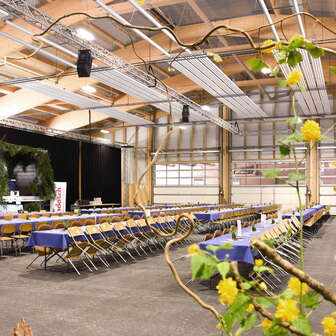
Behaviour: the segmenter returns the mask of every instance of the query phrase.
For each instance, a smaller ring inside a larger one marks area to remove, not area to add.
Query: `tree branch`
[[[336,306],[336,295],[332,291],[332,290],[319,281],[313,278],[287,261],[283,259],[277,254],[276,250],[269,247],[269,246],[259,239],[251,239],[251,246],[257,248],[273,262],[282,268],[289,273],[300,279],[301,282],[305,282],[308,286],[316,291],[323,296],[324,299],[331,302]]]

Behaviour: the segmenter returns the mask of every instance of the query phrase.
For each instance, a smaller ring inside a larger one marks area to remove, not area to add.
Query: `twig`
[[[256,311],[258,312],[264,317],[271,321],[274,319],[273,315],[268,311],[263,308],[256,300],[253,296],[250,296],[253,305]],[[246,292],[247,291],[243,289],[243,282],[241,277],[238,271],[237,264],[237,262],[230,262],[231,268],[240,287],[240,291],[242,292]],[[288,323],[286,322],[280,321],[279,324],[293,333],[302,336],[306,336],[306,334],[301,332],[297,329]]]
[[[298,278],[301,282],[305,282],[308,286],[316,291],[323,296],[326,300],[331,302],[336,306],[336,295],[332,291],[332,290],[327,287],[319,281],[313,278],[287,261],[283,259],[277,254],[276,250],[271,248],[261,240],[257,238],[251,240],[251,246],[256,248],[263,252],[270,260],[282,268],[289,273],[293,275]]]

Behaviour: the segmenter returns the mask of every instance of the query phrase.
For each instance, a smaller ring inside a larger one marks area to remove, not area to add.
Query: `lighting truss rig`
[[[61,23],[57,23],[48,31],[56,37],[63,40],[76,49],[90,49],[93,57],[98,60],[110,66],[143,85],[150,87],[156,82],[154,77],[126,62],[121,58],[108,51],[95,43],[80,39],[75,31]],[[0,0],[0,8],[15,17],[19,18],[40,29],[46,29],[56,20],[34,7],[26,1],[22,0]],[[239,130],[233,125],[212,113],[203,111],[200,105],[196,103],[172,89],[163,85],[158,81],[155,89],[161,92],[161,94],[168,95],[173,99],[183,105],[189,105],[193,112],[211,121],[215,124],[235,134],[239,133]]]

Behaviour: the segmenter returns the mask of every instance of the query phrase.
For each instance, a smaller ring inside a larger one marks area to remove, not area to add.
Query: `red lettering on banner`
[[[56,187],[56,198],[55,203],[56,211],[60,212],[61,210],[62,212],[62,190],[59,186],[57,189]]]

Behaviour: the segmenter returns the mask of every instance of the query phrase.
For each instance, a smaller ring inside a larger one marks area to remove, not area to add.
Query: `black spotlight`
[[[79,50],[78,55],[77,65],[77,69],[78,77],[90,77],[91,69],[92,65],[92,61],[93,59],[91,55],[91,51],[87,49],[83,50]]]
[[[184,122],[188,123],[189,121],[189,117],[190,113],[189,106],[187,105],[183,105],[182,116],[182,122]]]

